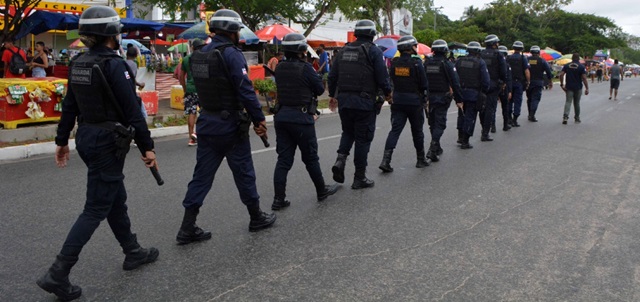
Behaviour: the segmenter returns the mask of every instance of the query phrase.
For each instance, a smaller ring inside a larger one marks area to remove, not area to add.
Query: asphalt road
[[[165,186],[158,187],[135,153],[131,153],[125,171],[131,221],[142,245],[160,248],[159,261],[128,273],[121,269],[124,256],[105,221],[82,253],[69,278],[84,289],[81,301],[636,301],[640,300],[640,163],[640,137],[637,122],[640,111],[640,78],[623,81],[618,102],[608,100],[608,82],[591,84],[591,95],[582,97],[582,124],[561,125],[564,94],[558,87],[544,92],[536,123],[521,120],[522,127],[501,132],[501,118],[494,142],[480,142],[478,125],[471,150],[461,150],[456,147],[455,111],[452,107],[442,144],[445,152],[440,161],[424,169],[414,169],[415,155],[407,128],[391,161],[396,172],[382,175],[378,169],[389,127],[389,109],[384,109],[377,122],[378,129],[370,152],[368,176],[376,181],[375,188],[356,191],[350,189],[353,164],[350,156],[346,182],[337,194],[317,204],[311,181],[298,157],[289,176],[288,196],[292,207],[280,212],[274,228],[257,233],[248,233],[248,213],[240,202],[228,167],[223,164],[202,209],[198,225],[213,232],[213,240],[179,247],[174,243],[183,212],[181,204],[195,164],[195,148],[188,148],[185,136],[160,139],[156,144]],[[56,298],[36,287],[35,280],[48,269],[81,209],[85,193],[86,167],[74,151],[67,169],[56,169],[52,155],[0,164],[0,227],[0,301],[52,301]],[[276,158],[273,148],[265,149],[253,134],[254,161],[264,210],[270,208],[273,193],[272,176]],[[317,125],[321,163],[328,181],[339,139],[340,123],[337,115],[322,116]]]

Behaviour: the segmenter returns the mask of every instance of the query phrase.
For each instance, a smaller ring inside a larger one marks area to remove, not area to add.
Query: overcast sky
[[[610,18],[611,19],[626,32],[640,37],[640,18],[638,17],[640,12],[640,0],[573,0],[573,3],[563,8],[566,11],[577,13],[587,13]],[[465,8],[472,5],[479,8],[483,8],[485,4],[492,2],[488,0],[435,0],[435,7],[443,6],[441,12],[446,15],[452,20],[459,20],[461,17]]]

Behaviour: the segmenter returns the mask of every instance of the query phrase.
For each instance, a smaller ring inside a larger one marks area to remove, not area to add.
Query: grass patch
[[[180,116],[172,117],[168,117],[165,121],[161,122],[162,126],[165,127],[176,126],[180,126],[187,125],[188,123],[187,116],[182,115]]]

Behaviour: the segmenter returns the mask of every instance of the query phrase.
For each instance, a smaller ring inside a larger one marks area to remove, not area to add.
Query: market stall
[[[46,78],[14,79],[0,79],[0,124],[7,129],[15,129],[18,125],[41,122],[56,121],[60,120],[61,110],[61,102],[66,90],[67,80],[53,77]]]

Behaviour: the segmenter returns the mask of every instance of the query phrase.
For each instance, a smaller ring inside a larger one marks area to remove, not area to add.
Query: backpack
[[[20,50],[17,51],[19,52],[15,52],[11,49],[7,48],[13,55],[12,56],[9,65],[9,71],[14,74],[19,75],[21,75],[25,73],[27,69],[26,61],[25,60],[20,54]]]

